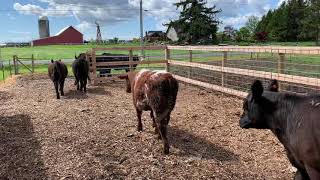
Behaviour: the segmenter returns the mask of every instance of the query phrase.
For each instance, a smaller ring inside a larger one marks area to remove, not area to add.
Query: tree
[[[255,16],[250,16],[248,19],[248,20],[245,25],[245,26],[249,31],[251,35],[254,35],[256,32],[259,21],[259,18]]]
[[[165,25],[170,26],[172,25],[180,28],[182,33],[180,35],[179,40],[181,41],[188,42],[194,44],[200,41],[206,41],[213,42],[217,40],[216,35],[218,28],[219,21],[216,19],[216,14],[222,11],[220,10],[215,10],[216,6],[211,7],[207,7],[207,2],[204,0],[184,0],[174,4],[178,8],[176,9],[181,9],[180,15],[178,20],[172,21]]]
[[[250,33],[250,31],[247,27],[243,27],[239,29],[240,30],[236,32],[236,39],[238,42],[243,41],[247,42],[251,41],[251,37],[252,37]]]
[[[302,23],[302,30],[300,34],[300,36],[306,39],[311,39],[315,40],[317,46],[318,45],[319,47],[320,43],[320,1],[316,0],[308,0],[307,3],[307,7],[305,10],[306,17]]]

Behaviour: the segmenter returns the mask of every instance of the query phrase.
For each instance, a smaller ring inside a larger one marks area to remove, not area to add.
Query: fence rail
[[[294,47],[274,46],[168,46],[166,47],[170,50],[183,50],[190,51],[188,50],[197,51],[206,51],[227,52],[241,52],[266,53],[274,53],[295,54],[316,55],[320,55],[320,47]]]

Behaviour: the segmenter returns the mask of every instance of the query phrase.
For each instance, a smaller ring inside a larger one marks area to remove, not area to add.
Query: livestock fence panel
[[[239,96],[244,97],[254,79],[259,79],[265,82],[266,86],[271,79],[277,79],[280,84],[281,91],[285,91],[304,94],[309,93],[319,93],[320,87],[320,47],[282,47],[268,46],[264,47],[254,46],[245,47],[235,46],[168,46],[166,50],[168,54],[167,57],[169,65],[168,70],[174,74],[178,79],[187,83],[193,84]]]
[[[31,57],[19,57],[16,55],[14,55],[13,58],[13,64],[14,74],[16,75],[27,72],[28,73],[34,73],[35,71],[35,64],[34,57],[32,54]],[[20,70],[23,68],[24,68],[24,70]],[[11,65],[10,66],[11,68]]]
[[[164,52],[165,46],[151,46],[149,47],[126,47],[104,48],[94,48],[86,52],[86,58],[89,63],[90,67],[90,78],[95,85],[100,83],[104,83],[106,80],[114,78],[118,75],[122,74],[126,72],[137,70],[144,68],[153,69],[165,69],[167,62],[165,59]],[[143,48],[145,54],[140,53]]]

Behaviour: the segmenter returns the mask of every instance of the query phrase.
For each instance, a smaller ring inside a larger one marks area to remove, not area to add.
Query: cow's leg
[[[78,86],[77,87],[77,90],[79,90],[79,78],[78,80],[77,75],[75,75],[75,81],[74,85]]]
[[[137,131],[142,131],[142,124],[141,119],[142,111],[137,109],[136,110],[137,114],[137,118],[138,122]]]
[[[83,87],[84,83],[83,84],[83,79],[81,79],[80,82],[80,91],[83,91]]]
[[[60,88],[61,96],[64,96],[64,85],[65,79],[64,79],[60,81]]]
[[[315,168],[308,165],[304,166],[306,167],[306,170],[311,180],[319,180],[320,178],[320,171],[316,169]]]
[[[59,86],[59,85],[58,81],[54,81],[54,84],[56,93],[57,99],[60,99],[59,90],[58,92]]]
[[[85,94],[87,91],[86,87],[87,83],[87,78],[85,78],[83,83],[84,89]]]
[[[164,147],[163,152],[165,154],[169,154],[169,144],[167,138],[167,126],[166,121],[165,119],[161,119],[161,114],[157,114],[156,112],[155,117],[156,125],[158,129],[160,136],[163,142],[163,149]]]
[[[159,140],[161,138],[157,127],[156,124],[153,112],[151,109],[150,116],[152,120],[152,127],[155,128],[155,134],[158,135]]]

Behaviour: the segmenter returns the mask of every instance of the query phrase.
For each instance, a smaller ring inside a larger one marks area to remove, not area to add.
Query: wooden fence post
[[[193,56],[192,58],[193,53],[192,55],[192,50],[189,50],[189,62],[192,62]],[[192,71],[192,67],[189,67],[188,76],[189,79],[191,76]]]
[[[1,63],[2,73],[3,81],[5,81],[5,76],[4,63],[2,60]]]
[[[165,51],[165,60],[167,61],[166,64],[166,71],[169,72],[170,72],[170,65],[168,61],[170,60],[170,49],[166,48]]]
[[[32,73],[36,72],[34,70],[35,66],[34,61],[34,57],[33,53],[31,57],[32,65]]]
[[[133,51],[131,48],[129,51],[129,58],[130,66],[129,64],[130,72],[134,71],[133,70],[133,63],[132,65],[133,61]]]
[[[9,67],[10,77],[12,77],[12,73],[11,64],[11,59],[9,59]]]
[[[13,56],[14,72],[16,76],[18,73],[18,66],[17,61],[18,59],[16,55]]]
[[[223,53],[223,57],[222,61],[221,66],[222,71],[224,70],[225,64],[225,63],[227,60],[227,51],[224,51]],[[223,88],[225,85],[225,78],[226,80],[225,74],[223,71],[222,74],[221,84]]]
[[[278,68],[278,74],[284,74],[284,70],[285,66],[284,68],[285,54],[283,53],[279,53],[278,65],[277,70]],[[279,90],[283,90],[284,88],[283,84],[279,82]]]
[[[94,48],[91,50],[92,65],[93,73],[93,84],[96,85],[97,85],[98,81],[97,83],[97,71],[96,56],[96,52]]]

